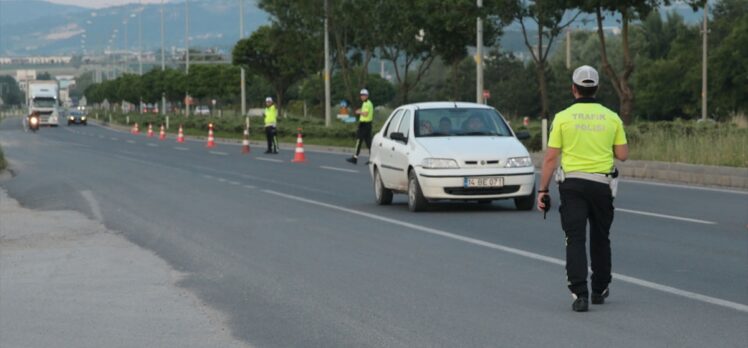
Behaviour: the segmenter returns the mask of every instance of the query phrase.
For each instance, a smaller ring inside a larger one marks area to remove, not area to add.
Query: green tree
[[[314,50],[314,45],[308,41],[306,36],[299,32],[292,30],[285,30],[276,24],[268,26],[261,26],[248,38],[239,41],[233,51],[233,63],[242,66],[250,72],[263,77],[273,88],[276,98],[277,104],[282,108],[284,97],[289,87],[319,67],[321,59],[321,52]]]
[[[517,10],[513,15],[520,23],[525,44],[533,60],[537,80],[541,107],[540,114],[541,118],[549,118],[549,101],[547,83],[547,62],[550,51],[553,46],[553,42],[564,29],[574,22],[581,12],[577,10],[564,21],[569,5],[564,1],[533,1],[529,3],[522,1],[516,6]],[[530,41],[528,30],[526,26],[526,21],[534,22],[537,27],[534,45]]]
[[[713,45],[709,64],[710,74],[709,92],[710,102],[710,107],[717,116],[726,116],[730,114],[743,113],[748,112],[748,58],[748,2],[737,0],[725,0],[718,3],[714,10],[714,17],[710,41]]]
[[[19,106],[24,104],[23,94],[18,85],[16,81],[12,76],[4,75],[0,77],[0,97],[3,101],[5,105],[14,106]]]

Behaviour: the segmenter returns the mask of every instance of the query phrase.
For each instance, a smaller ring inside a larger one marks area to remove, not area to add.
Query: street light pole
[[[707,55],[708,19],[708,1],[705,1],[704,6],[703,30],[702,55],[702,104],[701,117],[702,121],[705,121],[707,117],[707,65],[708,61],[707,59]]]
[[[246,115],[246,92],[245,79],[246,79],[244,67],[240,67],[240,77],[241,99],[241,115],[244,116]],[[239,3],[240,11],[239,9],[240,23],[240,37],[239,35],[240,40],[244,38],[244,1],[240,0]]]
[[[328,16],[329,18],[328,0],[324,0],[324,5],[324,62],[324,77],[325,99],[325,126],[330,128],[331,124],[331,112],[330,108],[331,102],[330,73],[329,41],[328,22],[329,21]]]
[[[482,105],[483,101],[483,91],[484,87],[483,76],[483,27],[482,18],[479,16],[477,19],[477,44],[476,42],[477,49],[475,61],[476,61],[476,102]],[[477,6],[479,10],[482,8],[482,0],[477,0]]]
[[[164,0],[161,0],[161,14],[160,12],[161,25],[160,30],[161,28],[161,68],[162,72],[165,71],[165,63],[164,40]],[[165,93],[166,92],[162,91],[162,103],[161,114],[165,116],[166,110],[166,102]]]

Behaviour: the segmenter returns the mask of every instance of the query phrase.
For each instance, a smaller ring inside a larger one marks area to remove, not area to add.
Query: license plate
[[[464,188],[479,187],[504,187],[504,177],[464,177]]]

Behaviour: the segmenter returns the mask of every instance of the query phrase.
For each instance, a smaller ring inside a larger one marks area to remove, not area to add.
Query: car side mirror
[[[395,132],[390,134],[390,139],[397,141],[401,141],[402,142],[407,143],[408,140],[403,133],[397,132]]]
[[[520,132],[516,132],[515,134],[517,138],[517,139],[522,140],[529,139],[530,137],[530,136],[529,132],[525,131],[518,131]]]

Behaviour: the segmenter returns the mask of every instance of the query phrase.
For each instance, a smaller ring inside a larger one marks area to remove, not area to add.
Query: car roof
[[[430,102],[426,102],[414,103],[401,106],[402,107],[408,107],[418,109],[432,109],[455,108],[472,108],[493,109],[493,107],[487,105],[469,102],[463,102],[441,101],[434,101]]]

